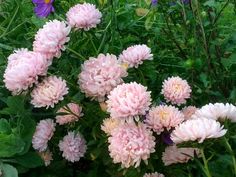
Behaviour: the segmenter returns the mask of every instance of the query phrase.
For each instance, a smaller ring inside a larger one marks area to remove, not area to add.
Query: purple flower
[[[152,0],[151,2],[152,6],[156,6],[158,4],[158,0]]]
[[[161,135],[162,140],[165,144],[169,145],[173,145],[173,142],[170,137],[170,133],[166,132],[163,132]]]
[[[54,12],[54,9],[53,4],[52,6],[54,0],[32,0],[32,2],[37,6],[34,9],[35,14],[39,17],[41,18],[46,17],[52,12]]]

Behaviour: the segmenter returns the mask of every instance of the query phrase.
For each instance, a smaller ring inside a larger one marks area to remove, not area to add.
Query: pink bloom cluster
[[[74,122],[79,120],[80,117],[83,116],[82,110],[82,106],[81,108],[78,104],[72,103],[70,103],[65,106],[61,108],[56,112],[59,114],[64,114],[62,115],[57,115],[56,118],[56,122],[60,124],[58,125],[61,125]]]
[[[154,173],[145,173],[143,177],[166,177],[164,175],[156,172]]]
[[[151,50],[148,46],[143,44],[144,45],[137,45],[131,46],[129,47],[120,54],[119,59],[121,62],[122,63],[127,63],[130,68],[134,67],[137,68],[138,66],[138,65],[142,64],[144,60],[152,60],[153,58],[153,54],[151,54]]]
[[[84,4],[78,4],[70,8],[66,15],[67,17],[68,24],[72,27],[74,27],[77,29],[83,29],[86,31],[90,29],[91,28],[95,28],[101,21],[102,14],[101,13],[98,9],[96,9],[95,5],[87,3],[82,3]]]
[[[59,143],[60,152],[61,151],[63,152],[62,156],[67,160],[71,162],[75,162],[79,161],[81,157],[83,157],[87,149],[86,142],[82,136],[78,133],[72,132],[68,132],[68,136],[67,134]]]
[[[52,137],[54,133],[56,124],[54,123],[52,119],[44,119],[46,120],[41,120],[36,127],[35,133],[34,133],[32,141],[33,147],[34,149],[39,151],[42,152],[46,150],[48,146],[48,142]]]
[[[116,118],[127,118],[136,116],[141,115],[145,115],[148,110],[151,103],[151,97],[150,92],[147,91],[147,88],[135,82],[131,82],[131,83],[119,85],[114,89],[110,92],[110,95],[108,95],[107,105],[108,107],[107,111],[111,114],[111,117]]]
[[[31,102],[35,107],[47,107],[45,108],[52,107],[53,109],[54,105],[55,103],[56,105],[59,101],[64,99],[64,96],[68,93],[68,89],[65,80],[63,80],[60,76],[59,78],[55,76],[50,76],[46,78],[34,88],[31,94],[32,99]]]
[[[186,99],[190,98],[191,90],[191,89],[186,80],[184,80],[177,76],[178,77],[172,77],[166,78],[168,79],[164,81],[162,86],[162,90],[161,92],[164,96],[167,102],[172,102],[170,103],[179,105],[187,103],[186,102]]]
[[[71,30],[70,26],[67,26],[65,22],[62,22],[57,20],[53,20],[48,22],[40,29],[39,30],[35,36],[35,40],[33,43],[33,50],[36,52],[38,52],[46,56],[46,57],[49,61],[54,57],[55,57],[59,58],[61,55],[61,50],[65,50],[65,48],[64,44],[70,40],[70,39],[68,36]]]
[[[38,53],[30,51],[26,49],[19,49],[21,50],[17,50],[12,54],[8,57],[8,64],[3,77],[4,77],[4,81],[6,88],[12,92],[14,94],[19,94],[23,91],[24,91],[33,86],[33,84],[37,83],[38,81],[38,77],[41,76],[45,76],[47,72],[48,66],[46,58],[42,55]]]
[[[165,150],[162,154],[162,161],[163,161],[165,166],[172,165],[170,164],[183,163],[187,163],[192,157],[193,159],[195,154],[198,155],[200,154],[200,150],[196,148],[179,148],[175,145],[173,146],[169,146],[165,148]]]
[[[40,157],[41,157],[44,162],[45,166],[49,166],[52,160],[53,160],[52,155],[52,153],[48,150],[47,150],[43,152],[39,152]]]
[[[151,108],[147,116],[146,117],[145,123],[154,131],[158,134],[159,134],[164,131],[164,129],[170,130],[170,129],[175,127],[179,124],[184,120],[184,115],[176,108],[173,106],[162,105],[155,107]]]
[[[195,115],[195,112],[199,109],[194,106],[187,106],[189,107],[184,107],[182,110],[183,115],[184,113],[185,120],[187,120],[191,118],[194,113]]]
[[[124,123],[121,119],[111,118],[107,118],[103,120],[103,124],[101,126],[101,130],[105,132],[108,136],[110,136],[112,132],[113,131],[122,124]]]
[[[141,160],[143,160],[147,163],[147,160],[150,156],[151,153],[155,152],[155,139],[153,135],[152,137],[152,133],[149,129],[148,130],[144,124],[140,123],[137,125],[133,122],[128,122],[130,123],[125,123],[121,125],[112,131],[108,141],[110,143],[109,148],[110,155],[113,159],[114,164],[115,163],[121,163],[122,167],[128,168],[132,166],[137,167],[140,165]]]
[[[119,64],[115,55],[108,54],[104,55],[105,54],[99,54],[97,58],[89,58],[82,66],[82,72],[79,74],[79,78],[78,83],[80,86],[81,91],[85,93],[87,97],[91,97],[96,99],[100,101],[104,100],[105,95],[109,94],[110,91],[118,85],[122,83],[123,83],[122,77],[126,77],[127,73],[125,69],[119,65]]]

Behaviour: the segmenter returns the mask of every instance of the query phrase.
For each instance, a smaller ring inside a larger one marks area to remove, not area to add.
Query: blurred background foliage
[[[54,0],[55,12],[45,19],[38,19],[33,12],[34,6],[30,0],[0,0],[0,111],[0,165],[9,177],[21,176],[28,177],[83,177],[108,176],[117,177],[121,176],[134,177],[142,176],[146,172],[156,171],[162,172],[168,177],[176,176],[180,177],[191,176],[198,177],[202,175],[195,163],[181,164],[165,168],[161,161],[161,155],[159,151],[152,155],[147,166],[143,164],[137,169],[132,168],[128,170],[121,169],[119,165],[112,164],[107,148],[107,138],[100,129],[101,122],[108,115],[100,110],[99,104],[86,98],[80,91],[77,82],[77,77],[80,72],[80,65],[91,56],[95,57],[100,53],[111,53],[118,56],[124,49],[133,44],[146,44],[151,48],[154,55],[154,61],[147,61],[137,69],[130,69],[126,82],[135,81],[144,85],[152,92],[153,104],[157,104],[164,100],[160,94],[162,81],[169,76],[178,75],[188,81],[193,91],[192,98],[188,101],[189,105],[201,106],[209,102],[227,102],[236,103],[236,0],[193,0],[189,3],[184,5],[179,1],[171,0],[159,0],[158,4],[152,6],[150,0],[89,0],[85,1],[95,4],[103,14],[102,22],[98,27],[87,32],[81,31],[73,31],[70,35],[71,39],[60,59],[55,59],[49,70],[49,74],[57,75],[66,79],[71,93],[54,109],[34,109],[29,103],[30,97],[27,93],[23,96],[12,97],[10,93],[5,89],[3,82],[3,75],[6,65],[8,56],[17,48],[26,48],[31,49],[35,33],[49,20],[56,19],[63,20],[68,9],[78,3],[85,2],[78,0]],[[31,141],[36,122],[45,118],[54,118],[56,109],[72,101],[83,106],[84,117],[77,123],[64,127],[58,126],[55,135],[50,143],[54,160],[49,167],[43,167],[43,162],[31,147]],[[57,146],[59,141],[68,131],[78,129],[84,136],[88,144],[88,150],[85,157],[77,163],[69,163],[62,159]],[[214,177],[232,177],[230,168],[232,164],[229,156],[219,153],[209,167],[214,170]],[[157,148],[163,150],[164,146],[160,143]],[[236,140],[232,140],[234,145],[236,150]],[[222,147],[217,147],[220,153]]]

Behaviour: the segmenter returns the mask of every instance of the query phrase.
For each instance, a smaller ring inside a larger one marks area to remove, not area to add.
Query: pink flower
[[[186,103],[186,99],[190,98],[191,90],[191,89],[186,80],[184,80],[177,76],[178,77],[170,77],[166,80],[163,82],[162,89],[161,93],[163,94],[167,102],[172,102],[170,103],[180,105]]]
[[[154,173],[145,173],[143,177],[166,177],[164,175],[156,172]]]
[[[107,118],[103,120],[103,124],[101,126],[101,130],[105,132],[108,136],[110,136],[112,132],[113,131],[123,123],[124,123],[122,120],[114,118]]]
[[[185,120],[186,120],[190,119],[193,114],[199,109],[194,106],[187,106],[189,107],[184,107],[182,110],[183,115],[184,113]]]
[[[31,87],[36,83],[38,82],[38,77],[46,75],[48,67],[46,58],[42,55],[38,53],[30,51],[26,49],[19,49],[21,50],[17,50],[12,54],[8,57],[8,64],[3,77],[4,77],[4,82],[7,89],[11,91],[15,95],[17,95]]]
[[[83,29],[86,31],[90,29],[91,28],[95,28],[101,21],[102,14],[101,13],[98,9],[96,9],[95,5],[87,3],[82,3],[84,4],[78,4],[70,8],[66,15],[67,16],[67,20],[70,26],[79,29]]]
[[[200,153],[200,150],[196,148],[177,148],[177,146],[173,145],[175,146],[170,146],[166,147],[165,151],[162,154],[162,161],[163,161],[165,166],[168,166],[172,164],[181,163],[187,163],[190,159],[194,158],[195,153],[198,157]]]
[[[52,137],[54,133],[56,124],[54,123],[52,119],[44,119],[46,120],[42,120],[37,124],[35,132],[32,139],[32,144],[34,149],[39,151],[41,152],[46,150],[48,146],[48,142]]]
[[[57,20],[52,20],[54,21],[50,21],[45,24],[41,30],[40,28],[35,37],[35,41],[33,43],[33,50],[42,54],[45,55],[48,60],[51,61],[52,58],[55,57],[59,58],[61,55],[61,50],[65,50],[65,48],[64,44],[69,41],[70,38],[68,36],[70,32],[71,28],[68,26],[67,26],[65,22],[61,22]]]
[[[148,110],[151,103],[151,97],[150,92],[147,91],[147,87],[142,86],[142,85],[135,82],[131,82],[131,83],[119,85],[114,89],[110,92],[110,95],[108,95],[108,99],[106,102],[108,107],[107,111],[111,114],[111,117],[118,118],[124,118],[141,115],[145,115]]]
[[[55,103],[56,104],[65,98],[63,97],[68,93],[68,89],[65,80],[64,80],[60,77],[52,76],[50,76],[46,78],[34,88],[31,94],[32,99],[31,102],[34,106],[35,107],[47,107],[45,108],[51,107],[53,108]]]
[[[134,45],[130,47],[129,47],[120,54],[119,59],[121,62],[122,63],[127,63],[131,69],[133,67],[137,68],[138,66],[138,65],[142,64],[144,60],[152,60],[153,58],[153,54],[151,54],[151,49],[147,46],[143,44],[144,45]]]
[[[89,58],[82,66],[82,71],[79,75],[79,79],[78,83],[80,86],[81,91],[85,93],[87,97],[95,98],[96,99],[100,101],[104,101],[104,99],[105,95],[109,94],[110,91],[118,85],[122,83],[123,83],[122,77],[126,77],[127,73],[125,69],[121,66],[119,64],[115,55],[108,54],[104,55],[105,54],[99,54],[97,58]]]
[[[63,152],[62,156],[67,160],[71,162],[75,162],[79,161],[81,157],[84,157],[84,155],[87,149],[86,142],[82,136],[78,133],[73,132],[69,132],[68,135],[66,135],[59,143],[60,152],[61,151]]]
[[[82,109],[83,108],[78,105],[74,103],[70,103],[65,106],[61,108],[56,112],[59,114],[63,114],[64,112],[64,115],[57,115],[56,118],[56,122],[60,124],[61,125],[74,122],[79,120],[80,117],[83,116]]]
[[[204,106],[200,109],[195,112],[196,113],[192,115],[192,118],[196,119],[197,118],[202,118],[200,117],[211,119],[222,121],[225,121],[223,120],[228,119],[233,122],[236,122],[236,106],[235,106],[232,104],[227,103],[225,104],[221,103],[217,103],[213,104],[211,103]]]
[[[198,141],[198,143],[202,143],[205,139],[216,138],[217,138],[221,137],[225,135],[227,131],[226,129],[223,129],[224,127],[220,125],[220,123],[212,119],[200,118],[198,119],[191,119],[186,121],[182,123],[178,126],[175,129],[171,134],[171,138],[174,143],[177,144],[184,142],[191,141]]]
[[[159,134],[164,131],[164,129],[170,130],[170,129],[175,127],[179,124],[184,120],[184,115],[176,108],[174,106],[160,105],[161,106],[154,107],[150,110],[146,118],[145,123],[158,134]]]
[[[140,123],[137,125],[133,122],[128,122],[130,123],[126,123],[122,124],[111,132],[112,137],[109,137],[108,142],[110,143],[109,148],[110,155],[113,160],[114,163],[121,163],[122,167],[128,168],[131,166],[135,166],[135,168],[139,166],[142,159],[143,160],[147,163],[147,159],[149,158],[151,153],[155,152],[155,139],[153,135],[152,137],[152,133],[149,129],[148,130],[144,124]]]
[[[50,150],[47,150],[43,152],[39,152],[40,157],[41,157],[44,162],[45,166],[49,166],[52,160],[53,160],[52,156],[52,152],[51,154]]]

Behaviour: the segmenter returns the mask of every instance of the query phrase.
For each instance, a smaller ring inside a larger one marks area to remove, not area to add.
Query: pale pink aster
[[[117,59],[115,55],[109,54],[103,55],[105,54],[99,54],[97,58],[94,58],[90,57],[82,66],[82,70],[78,77],[79,77],[78,83],[80,86],[81,91],[85,93],[87,97],[91,97],[92,98],[100,101],[104,101],[104,97],[114,88],[118,85],[122,83],[123,83],[122,77],[126,77],[127,73],[125,69],[120,65],[119,64]]]
[[[62,22],[57,20],[53,20],[48,22],[40,29],[39,30],[35,36],[35,40],[33,43],[33,50],[42,54],[45,55],[48,60],[51,61],[52,58],[55,57],[59,58],[61,55],[61,50],[65,50],[65,43],[69,41],[70,39],[68,36],[70,32],[71,29],[69,25],[68,27],[65,22]]]
[[[183,115],[184,113],[185,120],[186,120],[190,119],[193,114],[199,109],[194,106],[186,106],[188,107],[184,107],[182,110]]]
[[[162,86],[162,90],[161,92],[164,96],[167,102],[172,102],[170,103],[180,105],[186,103],[186,99],[190,98],[191,90],[191,89],[189,85],[186,80],[184,80],[177,76],[178,77],[172,77],[166,78],[168,79],[164,81]]]
[[[186,163],[191,159],[193,159],[195,155],[199,156],[200,152],[201,151],[197,148],[179,148],[175,145],[171,146],[169,146],[165,148],[165,150],[162,154],[162,160],[165,166],[168,166],[172,164],[182,163]]]
[[[35,132],[32,139],[32,144],[34,149],[39,151],[41,152],[46,150],[48,146],[48,142],[52,137],[54,133],[56,124],[54,122],[52,119],[44,119],[46,120],[42,120],[37,124]]]
[[[170,129],[175,127],[181,123],[183,120],[184,122],[184,115],[175,107],[173,106],[162,105],[155,107],[151,108],[148,114],[147,114],[145,122],[148,126],[150,128],[158,134],[159,134],[165,130],[170,130]]]
[[[68,12],[66,14],[68,23],[71,27],[75,27],[77,29],[83,29],[86,31],[90,29],[91,28],[95,28],[101,21],[102,14],[101,13],[96,7],[95,5],[88,3],[84,3],[82,4],[78,4],[70,8]]]
[[[104,102],[100,102],[99,104],[101,109],[103,112],[107,112],[107,104]]]
[[[45,166],[49,166],[52,160],[53,160],[52,156],[52,152],[51,154],[50,150],[47,150],[43,152],[39,152],[40,157],[41,157],[44,162]]]
[[[31,94],[32,99],[30,103],[34,105],[34,107],[47,107],[45,108],[51,107],[53,108],[55,104],[64,99],[64,96],[68,93],[68,89],[66,83],[67,82],[60,77],[52,76],[50,76],[46,78],[34,88]]]
[[[198,110],[192,116],[193,119],[201,117],[222,121],[225,121],[223,120],[228,119],[233,122],[236,122],[236,106],[232,105],[234,104],[227,103],[225,104],[221,103],[217,103],[213,104],[211,103],[202,107]]]
[[[202,143],[205,139],[217,138],[221,137],[225,135],[227,131],[220,123],[212,119],[200,118],[198,119],[191,119],[184,122],[179,125],[175,128],[171,134],[171,140],[176,144],[189,141],[198,141],[198,143]]]
[[[147,45],[143,44],[141,45],[134,45],[129,47],[120,54],[119,59],[121,63],[125,63],[128,64],[129,68],[135,67],[136,68],[143,63],[144,60],[152,60],[153,58],[153,53],[152,55],[151,50]]]
[[[60,124],[58,125],[61,125],[74,122],[79,120],[80,117],[83,116],[82,110],[82,106],[81,108],[78,104],[72,103],[70,103],[65,106],[61,108],[56,112],[59,114],[64,114],[62,115],[57,115],[56,118],[56,122]]]
[[[163,174],[155,172],[156,173],[145,173],[143,177],[165,177]]]
[[[125,83],[121,85],[119,85],[114,89],[110,92],[110,95],[108,95],[108,99],[106,102],[108,107],[107,111],[111,114],[111,117],[118,118],[124,118],[136,116],[141,115],[145,115],[148,110],[151,103],[151,97],[150,93],[152,92],[147,91],[147,87],[145,87],[142,85],[135,82],[130,82],[132,83]]]
[[[46,58],[42,55],[38,53],[30,51],[26,49],[20,49],[15,51],[13,51],[15,52],[8,57],[8,62],[7,67],[4,74],[4,81],[6,88],[10,91],[15,95],[17,95],[31,87],[36,83],[38,82],[38,77],[41,76],[45,76],[47,72],[48,66]]]
[[[149,158],[151,153],[155,152],[155,139],[150,130],[146,128],[146,124],[140,123],[137,125],[133,122],[128,122],[130,123],[126,123],[122,124],[111,132],[111,136],[107,139],[110,144],[108,148],[110,153],[111,158],[112,158],[114,163],[121,163],[122,167],[128,168],[132,166],[137,167],[140,165],[141,160],[145,160],[144,161],[146,164],[148,159]]]
[[[114,118],[108,118],[104,119],[102,124],[101,126],[101,130],[105,132],[108,136],[110,136],[112,131],[118,127],[123,123],[124,123],[122,120]]]
[[[87,149],[86,142],[84,138],[78,133],[75,133],[74,131],[72,132],[68,132],[68,136],[67,134],[59,143],[60,152],[61,151],[63,152],[62,156],[67,160],[71,162],[75,162],[79,161],[81,157],[84,157],[84,155]]]

